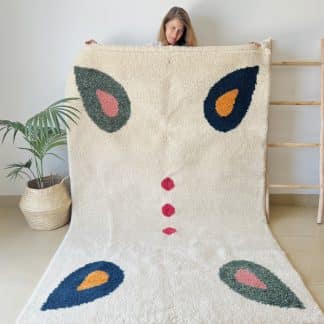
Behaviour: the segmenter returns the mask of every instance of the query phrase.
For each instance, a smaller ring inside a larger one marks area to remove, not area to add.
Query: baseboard
[[[319,196],[315,194],[270,194],[269,200],[271,205],[292,205],[313,207],[317,207],[319,200]],[[0,195],[0,207],[13,207],[18,205],[21,196],[17,195]]]

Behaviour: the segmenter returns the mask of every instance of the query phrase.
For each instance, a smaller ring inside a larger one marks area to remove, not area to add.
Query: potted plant
[[[2,135],[2,144],[10,133],[12,133],[12,139],[14,144],[17,134],[21,135],[28,146],[17,148],[23,150],[28,151],[31,156],[25,163],[17,162],[10,164],[5,168],[9,170],[7,177],[13,181],[18,177],[26,177],[28,180],[23,194],[19,203],[20,208],[31,228],[41,230],[49,230],[57,228],[66,224],[69,220],[69,211],[71,203],[70,195],[64,182],[67,177],[63,178],[56,175],[45,175],[44,166],[46,157],[52,156],[56,158],[63,159],[51,150],[55,148],[66,145],[67,141],[66,136],[66,132],[69,128],[68,120],[76,123],[79,111],[69,103],[80,98],[64,98],[52,104],[48,107],[31,118],[24,124],[20,122],[7,120],[0,120],[0,135]]]

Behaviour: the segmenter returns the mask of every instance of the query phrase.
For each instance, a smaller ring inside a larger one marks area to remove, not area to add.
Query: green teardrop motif
[[[234,260],[222,266],[219,271],[219,275],[220,279],[236,292],[249,299],[265,304],[289,308],[298,308],[303,309],[305,308],[301,301],[297,297],[279,278],[266,268],[262,266],[252,262],[244,260]],[[241,270],[246,271],[259,280],[267,287],[264,289],[258,288],[238,281],[236,275]]]
[[[98,127],[110,133],[115,132],[125,125],[129,119],[131,110],[130,105],[130,101],[124,88],[110,76],[100,71],[94,69],[75,66],[74,70],[77,86],[82,98],[83,103],[86,111],[89,116]],[[97,95],[98,90],[105,93],[109,97],[114,99],[118,104],[118,113],[116,116],[112,117],[105,114]]]

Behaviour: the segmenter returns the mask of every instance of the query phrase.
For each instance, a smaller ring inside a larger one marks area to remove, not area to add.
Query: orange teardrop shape
[[[234,89],[227,92],[221,96],[217,98],[215,105],[216,112],[222,117],[226,117],[231,114],[232,110],[233,110],[236,98],[239,92],[239,90],[238,89]]]
[[[81,284],[77,287],[77,290],[80,291],[92,288],[98,286],[99,286],[105,283],[109,280],[109,275],[107,272],[98,270],[96,271],[94,271],[88,274]]]

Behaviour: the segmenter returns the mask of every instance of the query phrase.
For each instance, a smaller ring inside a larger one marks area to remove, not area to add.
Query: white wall
[[[1,43],[0,60],[0,119],[18,120],[23,121],[56,100],[63,97],[66,77],[73,63],[73,59],[82,46],[85,39],[94,38],[103,43],[118,44],[145,45],[154,41],[162,18],[168,9],[175,5],[184,7],[189,13],[196,31],[200,45],[229,45],[261,40],[270,36],[273,38],[273,60],[306,59],[319,59],[320,49],[320,38],[324,38],[324,0],[280,0],[265,1],[261,0],[227,1],[212,0],[202,1],[194,0],[182,1],[126,0],[112,1],[94,0],[90,1],[62,0],[51,1],[47,0],[19,1],[0,0],[0,39]],[[272,108],[270,112],[270,126],[269,141],[302,141],[319,142],[319,108],[300,108]],[[269,155],[270,182],[318,183],[318,149],[307,148],[296,151],[279,149],[272,150]],[[272,93],[271,100],[288,99],[319,100],[319,67],[290,68],[273,68]],[[6,171],[2,169],[9,163],[27,159],[23,152],[15,148],[8,142],[0,146],[0,195],[13,195],[22,193],[24,181],[12,182],[5,178]],[[67,161],[52,160],[49,164],[48,172],[67,174]],[[66,150],[62,148],[61,152],[66,159]]]

